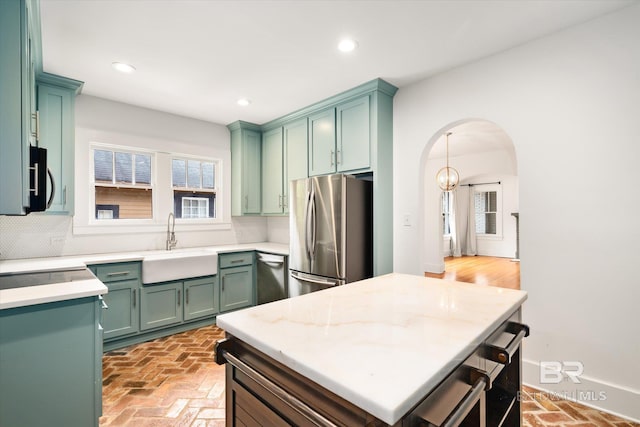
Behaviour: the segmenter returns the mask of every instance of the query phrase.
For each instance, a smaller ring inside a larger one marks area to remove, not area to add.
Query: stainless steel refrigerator
[[[372,182],[341,174],[335,174],[297,180],[290,182],[290,222],[289,293],[291,297],[367,278],[372,276]]]

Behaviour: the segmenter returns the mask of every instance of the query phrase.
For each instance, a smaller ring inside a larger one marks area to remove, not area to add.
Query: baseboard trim
[[[637,404],[640,399],[640,392],[614,384],[607,383],[597,379],[581,376],[579,385],[566,378],[558,384],[541,384],[539,362],[532,361],[523,359],[522,364],[523,369],[522,376],[524,384],[546,393],[553,394],[567,400],[574,401],[589,407],[604,411],[637,423],[640,422],[640,408]]]
[[[434,273],[439,274],[444,272],[445,271],[445,267],[444,260],[442,263],[436,264],[430,264],[428,263],[423,265],[424,271],[425,272],[430,273]]]

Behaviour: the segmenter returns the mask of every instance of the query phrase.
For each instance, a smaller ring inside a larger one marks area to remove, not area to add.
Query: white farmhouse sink
[[[142,261],[142,282],[145,284],[163,282],[183,279],[195,277],[208,276],[217,274],[217,252],[205,249],[199,249],[191,250],[182,250],[168,251],[150,254],[145,256]]]

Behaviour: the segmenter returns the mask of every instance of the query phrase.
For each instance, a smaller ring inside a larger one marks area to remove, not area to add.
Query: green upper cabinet
[[[336,144],[335,121],[335,108],[331,108],[309,116],[308,143],[308,172],[309,176],[313,176],[334,173],[336,170]]]
[[[82,82],[53,75],[43,72],[37,79],[37,101],[39,113],[40,128],[39,135],[39,146],[47,149],[47,165],[50,171],[55,190],[51,205],[46,211],[50,213],[59,213],[73,215],[74,152],[74,119],[75,97],[82,86]]]
[[[304,118],[270,130],[263,133],[262,172],[262,215],[280,215],[288,213],[289,181],[307,177],[307,119]]]
[[[337,134],[336,143],[336,163],[338,172],[361,170],[370,169],[370,115],[369,96],[364,96],[356,100],[341,104],[336,107],[336,130]]]
[[[370,129],[371,125],[369,96],[367,95],[354,100],[340,104],[333,108],[309,116],[309,139],[308,144],[309,176],[313,176],[341,172],[363,172],[369,170],[371,165]]]
[[[24,215],[29,211],[29,147],[37,144],[36,132],[37,124],[35,97],[35,74],[41,67],[39,6],[37,2],[28,0],[1,0],[0,5],[0,39],[3,43],[0,52],[0,214]]]
[[[262,150],[262,213],[267,215],[272,214],[281,214],[284,212],[283,193],[283,165],[283,131],[281,127],[263,133]]]
[[[288,213],[289,209],[289,187],[291,181],[308,177],[308,158],[307,154],[308,140],[308,129],[307,118],[303,118],[283,125],[283,140],[284,156],[285,162],[283,176],[283,195],[284,213]]]
[[[231,133],[231,156],[232,192],[231,196],[232,202],[232,216],[261,214],[261,131],[259,126],[245,122],[239,121],[228,125]]]

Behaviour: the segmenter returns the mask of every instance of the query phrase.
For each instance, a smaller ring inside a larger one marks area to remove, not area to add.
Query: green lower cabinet
[[[105,302],[108,307],[103,313],[102,326],[104,330],[104,339],[112,339],[137,333],[139,330],[139,310],[138,293],[139,284],[138,280],[127,280],[113,283],[107,283],[108,293],[103,296]]]
[[[140,303],[140,330],[147,330],[171,325],[183,322],[182,297],[183,284],[181,281],[155,285],[146,285],[141,288]]]
[[[97,427],[101,410],[101,366],[102,348],[99,329],[100,310],[97,296],[10,309],[0,310],[0,426],[11,426],[48,427],[54,426],[75,427]]]
[[[188,280],[184,281],[184,320],[186,321],[214,315],[218,313],[218,301],[216,289],[217,276]]]
[[[147,330],[175,325],[184,322],[212,316],[218,313],[217,284],[217,276],[212,276],[203,278],[191,279],[154,285],[146,285],[141,288],[140,315],[141,330]]]
[[[223,312],[255,305],[254,266],[252,265],[238,267],[226,268],[219,270],[221,287],[220,296],[220,311]]]

